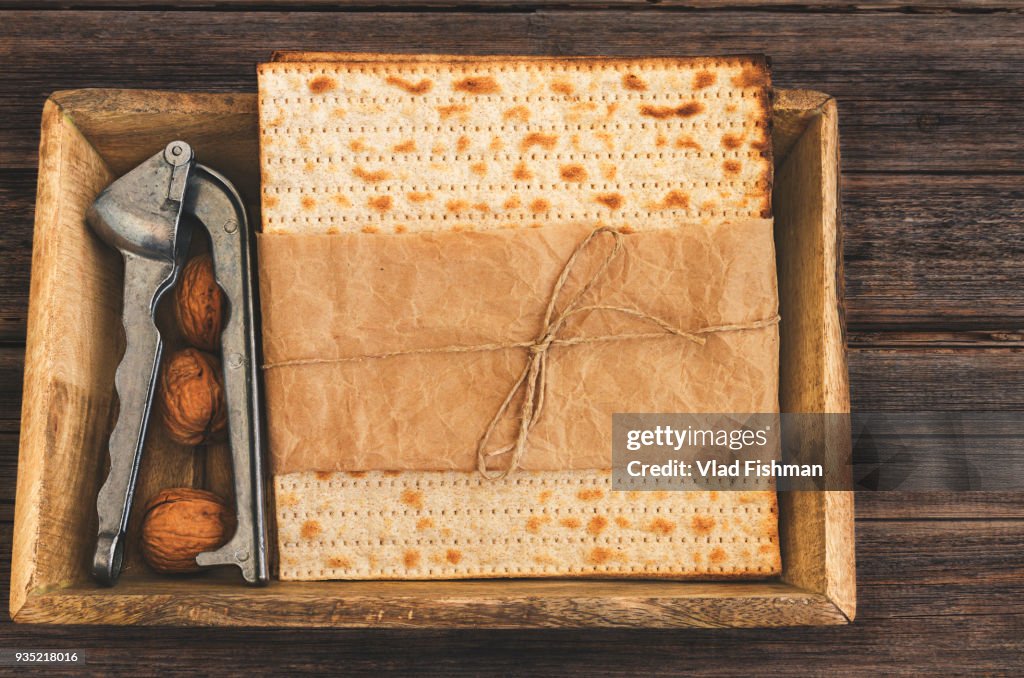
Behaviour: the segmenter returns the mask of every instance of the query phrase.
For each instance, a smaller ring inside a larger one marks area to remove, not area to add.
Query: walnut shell
[[[176,573],[195,572],[201,570],[195,559],[199,553],[214,550],[227,542],[235,531],[236,519],[224,500],[211,492],[188,488],[173,488],[161,491],[146,506],[142,534],[142,552],[147,563],[156,571],[162,573]]]
[[[216,351],[219,347],[223,321],[223,293],[215,279],[212,257],[208,254],[202,254],[189,261],[184,268],[175,292],[175,313],[178,325],[183,336],[189,344],[208,351]]]
[[[198,445],[225,439],[227,419],[227,413],[220,361],[214,356],[192,348],[186,348],[171,355],[164,364],[160,384],[160,398],[162,417],[170,438],[178,443],[186,445]]]

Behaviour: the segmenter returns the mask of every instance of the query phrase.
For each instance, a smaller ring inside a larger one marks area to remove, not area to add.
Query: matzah
[[[682,228],[688,223],[762,220],[770,230],[771,164],[767,69],[762,59],[599,59],[387,57],[331,55],[328,59],[264,64],[259,70],[263,232],[267,234],[402,233],[540,227],[563,223],[610,225],[625,231]],[[780,570],[775,495],[770,492],[609,492],[607,469],[519,472],[494,484],[471,472],[371,469],[319,473],[314,468],[274,476],[281,579],[371,579],[563,576],[708,578],[773,576]],[[775,402],[774,380],[764,398]]]

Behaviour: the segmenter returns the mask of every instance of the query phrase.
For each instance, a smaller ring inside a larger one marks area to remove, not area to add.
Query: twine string
[[[751,330],[776,325],[780,319],[778,315],[747,323],[708,326],[689,331],[683,330],[664,320],[639,309],[626,306],[597,305],[580,305],[586,295],[600,280],[610,265],[622,250],[622,234],[611,227],[601,227],[593,231],[579,243],[565,264],[552,289],[538,335],[531,341],[508,342],[410,349],[338,358],[314,358],[287,360],[263,365],[264,370],[292,367],[360,361],[410,355],[479,352],[522,348],[527,349],[528,357],[526,366],[512,385],[477,444],[477,467],[480,474],[489,481],[502,479],[520,467],[530,435],[545,409],[548,361],[551,347],[642,339],[654,339],[675,336],[700,345],[706,344],[705,335],[723,332]],[[603,311],[636,318],[654,325],[660,331],[621,333],[608,335],[559,337],[568,319],[580,313]],[[603,234],[612,236],[612,246],[597,268],[556,315],[560,299],[578,260],[593,241]],[[524,394],[518,411],[519,426],[514,442],[492,450],[487,450],[495,431],[507,414],[520,391]],[[490,470],[489,460],[512,452],[511,461],[502,470]]]

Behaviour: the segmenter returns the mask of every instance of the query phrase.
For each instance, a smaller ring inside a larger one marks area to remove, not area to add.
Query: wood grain
[[[418,13],[182,12],[172,19],[152,12],[25,12],[0,12],[8,50],[33,56],[0,84],[0,166],[30,168],[35,162],[38,107],[52,90],[86,86],[161,88],[230,92],[255,91],[255,63],[268,58],[271,49],[343,49],[355,51],[431,51],[469,53],[656,55],[766,52],[772,56],[776,86],[823,90],[840,100],[844,123],[844,162],[849,171],[1021,172],[1021,157],[1007,141],[1022,124],[1024,113],[1016,103],[1024,72],[1019,44],[1024,15],[1010,13],[972,16],[970,31],[963,30],[956,14],[861,14],[741,12],[634,12]],[[196,71],[190,45],[205,55],[201,77]]]
[[[644,10],[689,9],[733,11],[744,6],[736,0],[534,0],[526,3],[509,0],[417,0],[413,6],[418,11],[450,11],[499,10],[524,12],[540,9],[621,9]],[[976,10],[1014,12],[1021,9],[1010,0],[874,0],[868,1],[844,0],[758,0],[757,7],[763,10],[824,10],[856,12],[927,10],[932,11],[959,11]],[[208,9],[215,4],[218,9],[256,10],[261,11],[320,8],[347,10],[369,9],[378,11],[387,9],[410,10],[410,4],[395,0],[379,4],[368,0],[222,0],[214,3],[209,0],[176,0],[173,5],[178,8]],[[93,0],[89,5],[96,9],[117,9],[162,8],[167,4],[162,0]],[[24,8],[26,3],[15,0],[0,0],[0,8]]]

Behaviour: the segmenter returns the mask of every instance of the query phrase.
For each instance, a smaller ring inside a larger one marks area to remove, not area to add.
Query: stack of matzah
[[[606,426],[615,411],[777,412],[777,327],[711,335],[706,346],[625,343],[549,358],[560,369],[550,379],[561,396],[546,410],[521,469],[496,482],[478,475],[471,445],[522,362],[521,351],[502,356],[398,355],[389,341],[487,342],[489,331],[529,332],[550,282],[502,284],[503,255],[523,247],[563,258],[565,243],[602,224],[639,237],[656,230],[681,235],[680,260],[644,260],[649,271],[665,270],[663,284],[646,295],[684,326],[742,323],[774,315],[777,303],[770,211],[771,169],[767,67],[760,58],[639,60],[300,55],[259,68],[263,231],[260,248],[264,343],[270,369],[266,372],[281,579],[602,576],[705,578],[772,576],[780,571],[775,496],[770,492],[610,492]],[[621,370],[640,363],[667,381],[637,384]],[[423,272],[440,268],[468,277],[443,286]],[[498,298],[491,306],[450,300],[460,291]],[[447,310],[461,320],[455,328],[438,325]],[[424,264],[400,260],[412,251]],[[511,320],[500,314],[520,304]]]

